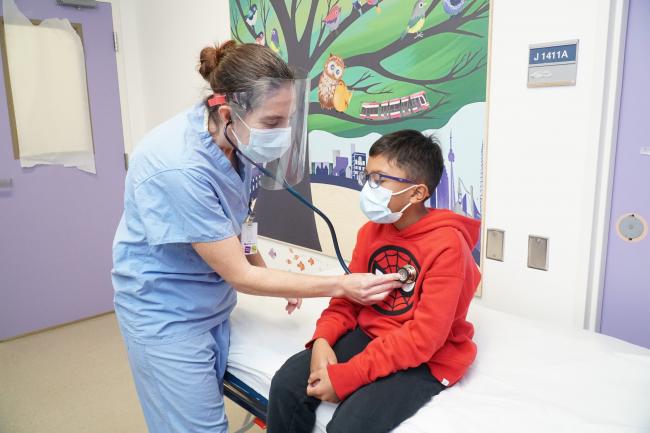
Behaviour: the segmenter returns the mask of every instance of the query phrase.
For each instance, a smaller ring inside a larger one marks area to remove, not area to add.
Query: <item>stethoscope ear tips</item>
[[[398,269],[399,280],[401,283],[408,284],[414,283],[417,279],[418,273],[415,267],[409,264],[408,264]]]

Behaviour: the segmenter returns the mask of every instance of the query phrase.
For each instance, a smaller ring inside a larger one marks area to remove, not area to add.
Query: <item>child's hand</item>
[[[335,392],[330,380],[327,368],[324,368],[311,373],[308,380],[307,393],[309,396],[317,398],[322,401],[325,401],[335,403],[339,402],[339,399]]]
[[[300,308],[302,304],[302,299],[300,298],[284,298],[287,300],[287,304],[285,308],[288,314],[292,314],[296,309],[300,309]]]
[[[322,338],[318,338],[314,343],[312,347],[312,351],[310,369],[310,373],[314,373],[316,371],[327,368],[328,365],[335,364],[337,363],[337,358],[335,353],[327,341]]]

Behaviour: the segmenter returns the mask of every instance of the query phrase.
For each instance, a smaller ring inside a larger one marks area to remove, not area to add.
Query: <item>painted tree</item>
[[[442,127],[457,110],[466,104],[485,100],[485,89],[487,52],[488,0],[339,0],[314,1],[292,0],[230,0],[232,37],[241,42],[259,42],[269,46],[311,81],[309,130],[325,130],[343,137],[357,137],[373,132],[384,133],[405,128],[424,130]],[[293,224],[275,224],[286,227],[300,227],[305,232],[298,234],[282,229],[264,234],[319,250],[313,214],[299,206],[285,193],[264,191],[255,210],[261,219],[292,218]],[[318,98],[318,86],[325,62],[332,53],[344,60],[345,68],[341,79],[353,96],[345,110],[323,108]],[[388,101],[422,91],[426,96],[429,108],[407,116],[372,120],[361,116],[363,103]],[[310,197],[309,184],[306,180],[298,188]]]

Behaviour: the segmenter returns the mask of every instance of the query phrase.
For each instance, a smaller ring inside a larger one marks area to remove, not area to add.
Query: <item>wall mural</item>
[[[367,221],[358,208],[358,173],[364,170],[369,148],[382,134],[401,129],[416,129],[428,134],[435,134],[441,142],[446,161],[440,185],[428,203],[430,207],[445,208],[476,218],[481,219],[483,138],[485,108],[489,0],[338,0],[316,1],[290,0],[230,0],[232,38],[240,42],[266,45],[311,81],[309,120],[308,177],[296,188],[330,216],[337,230],[344,256],[350,257],[358,228]],[[262,235],[332,255],[334,250],[325,224],[286,192],[259,190],[255,181],[256,211]],[[473,253],[478,263],[478,247]]]

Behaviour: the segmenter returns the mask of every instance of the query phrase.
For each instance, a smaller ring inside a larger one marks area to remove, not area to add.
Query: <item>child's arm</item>
[[[361,305],[352,302],[343,298],[332,298],[329,305],[323,312],[317,322],[315,331],[311,340],[306,347],[311,347],[316,339],[323,338],[332,346],[337,342],[340,337],[357,326],[357,318]]]
[[[448,338],[465,282],[465,278],[475,278],[470,266],[476,266],[467,247],[459,240],[451,245],[436,258],[434,265],[424,276],[420,298],[412,320],[406,322],[399,328],[380,338],[376,338],[360,353],[347,362],[328,366],[328,374],[338,397],[343,399],[360,387],[400,370],[416,367],[429,360],[441,348]]]

